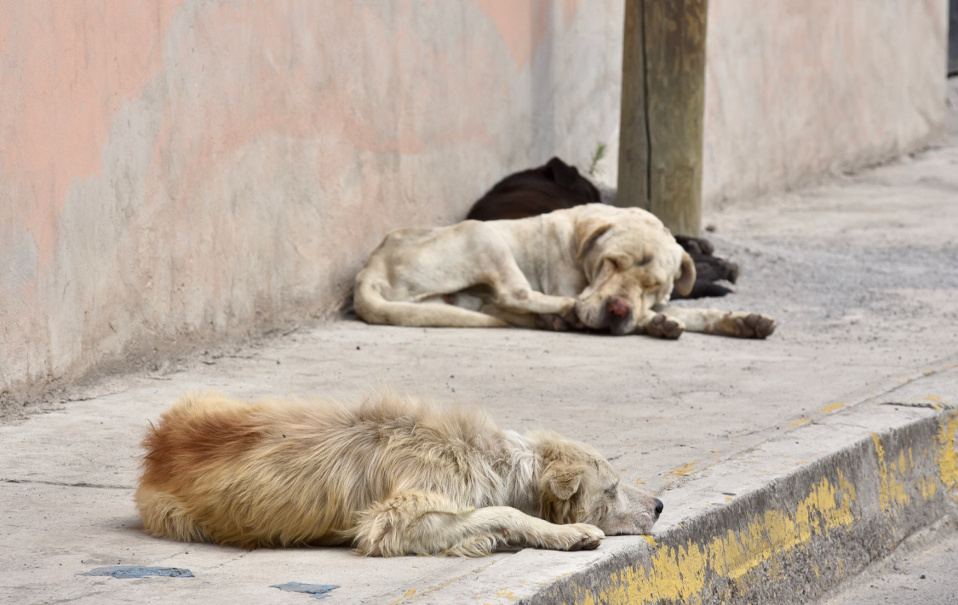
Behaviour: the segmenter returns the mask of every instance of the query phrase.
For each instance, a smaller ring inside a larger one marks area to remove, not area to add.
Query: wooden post
[[[701,230],[701,196],[705,69],[705,43],[708,0],[626,0],[624,38],[621,122],[617,205],[643,207],[657,215],[675,233],[697,236]]]

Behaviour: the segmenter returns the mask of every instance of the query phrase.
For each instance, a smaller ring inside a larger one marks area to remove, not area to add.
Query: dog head
[[[577,258],[589,284],[577,298],[576,313],[583,324],[592,329],[609,329],[611,333],[620,335],[634,332],[637,326],[656,306],[669,300],[673,289],[684,295],[690,293],[695,281],[695,264],[659,219],[647,211],[635,208],[615,208],[603,205],[589,205],[582,208],[575,220],[575,237],[577,245]]]
[[[637,487],[622,483],[618,474],[607,460],[589,446],[565,439],[553,433],[541,432],[535,435],[537,457],[541,466],[539,481],[540,503],[540,517],[554,523],[588,523],[599,527],[607,535],[648,534],[663,509],[663,502]]]

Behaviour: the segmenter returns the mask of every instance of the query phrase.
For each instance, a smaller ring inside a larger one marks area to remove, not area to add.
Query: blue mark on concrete
[[[118,566],[99,567],[87,572],[80,573],[76,575],[95,576],[111,576],[115,578],[130,579],[149,577],[153,576],[166,577],[178,577],[191,578],[196,576],[188,569],[167,567],[155,567],[132,565],[116,565]]]
[[[285,591],[305,593],[310,594],[313,598],[320,599],[326,598],[332,590],[339,588],[339,585],[328,585],[308,584],[297,582],[288,582],[284,584],[272,585],[270,587],[278,588]]]

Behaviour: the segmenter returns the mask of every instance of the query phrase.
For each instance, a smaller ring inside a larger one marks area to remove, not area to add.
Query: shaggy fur
[[[488,418],[473,409],[440,409],[387,393],[352,409],[333,404],[271,401],[247,404],[212,395],[186,396],[164,414],[142,443],[147,451],[135,500],[146,530],[153,535],[183,541],[220,543],[244,548],[350,544],[361,554],[378,556],[417,555],[485,555],[497,549],[527,547],[566,550],[595,548],[604,535],[648,533],[662,509],[662,502],[635,487],[624,485],[611,465],[592,448],[544,430],[523,435],[498,429]]]

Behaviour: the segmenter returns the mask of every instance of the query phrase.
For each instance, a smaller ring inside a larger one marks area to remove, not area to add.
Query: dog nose
[[[661,514],[664,509],[664,505],[662,501],[656,498],[654,499],[655,505],[655,515],[657,519]]]
[[[623,298],[616,297],[609,300],[607,304],[607,312],[611,315],[618,318],[623,318],[629,315],[630,311],[630,306]]]

